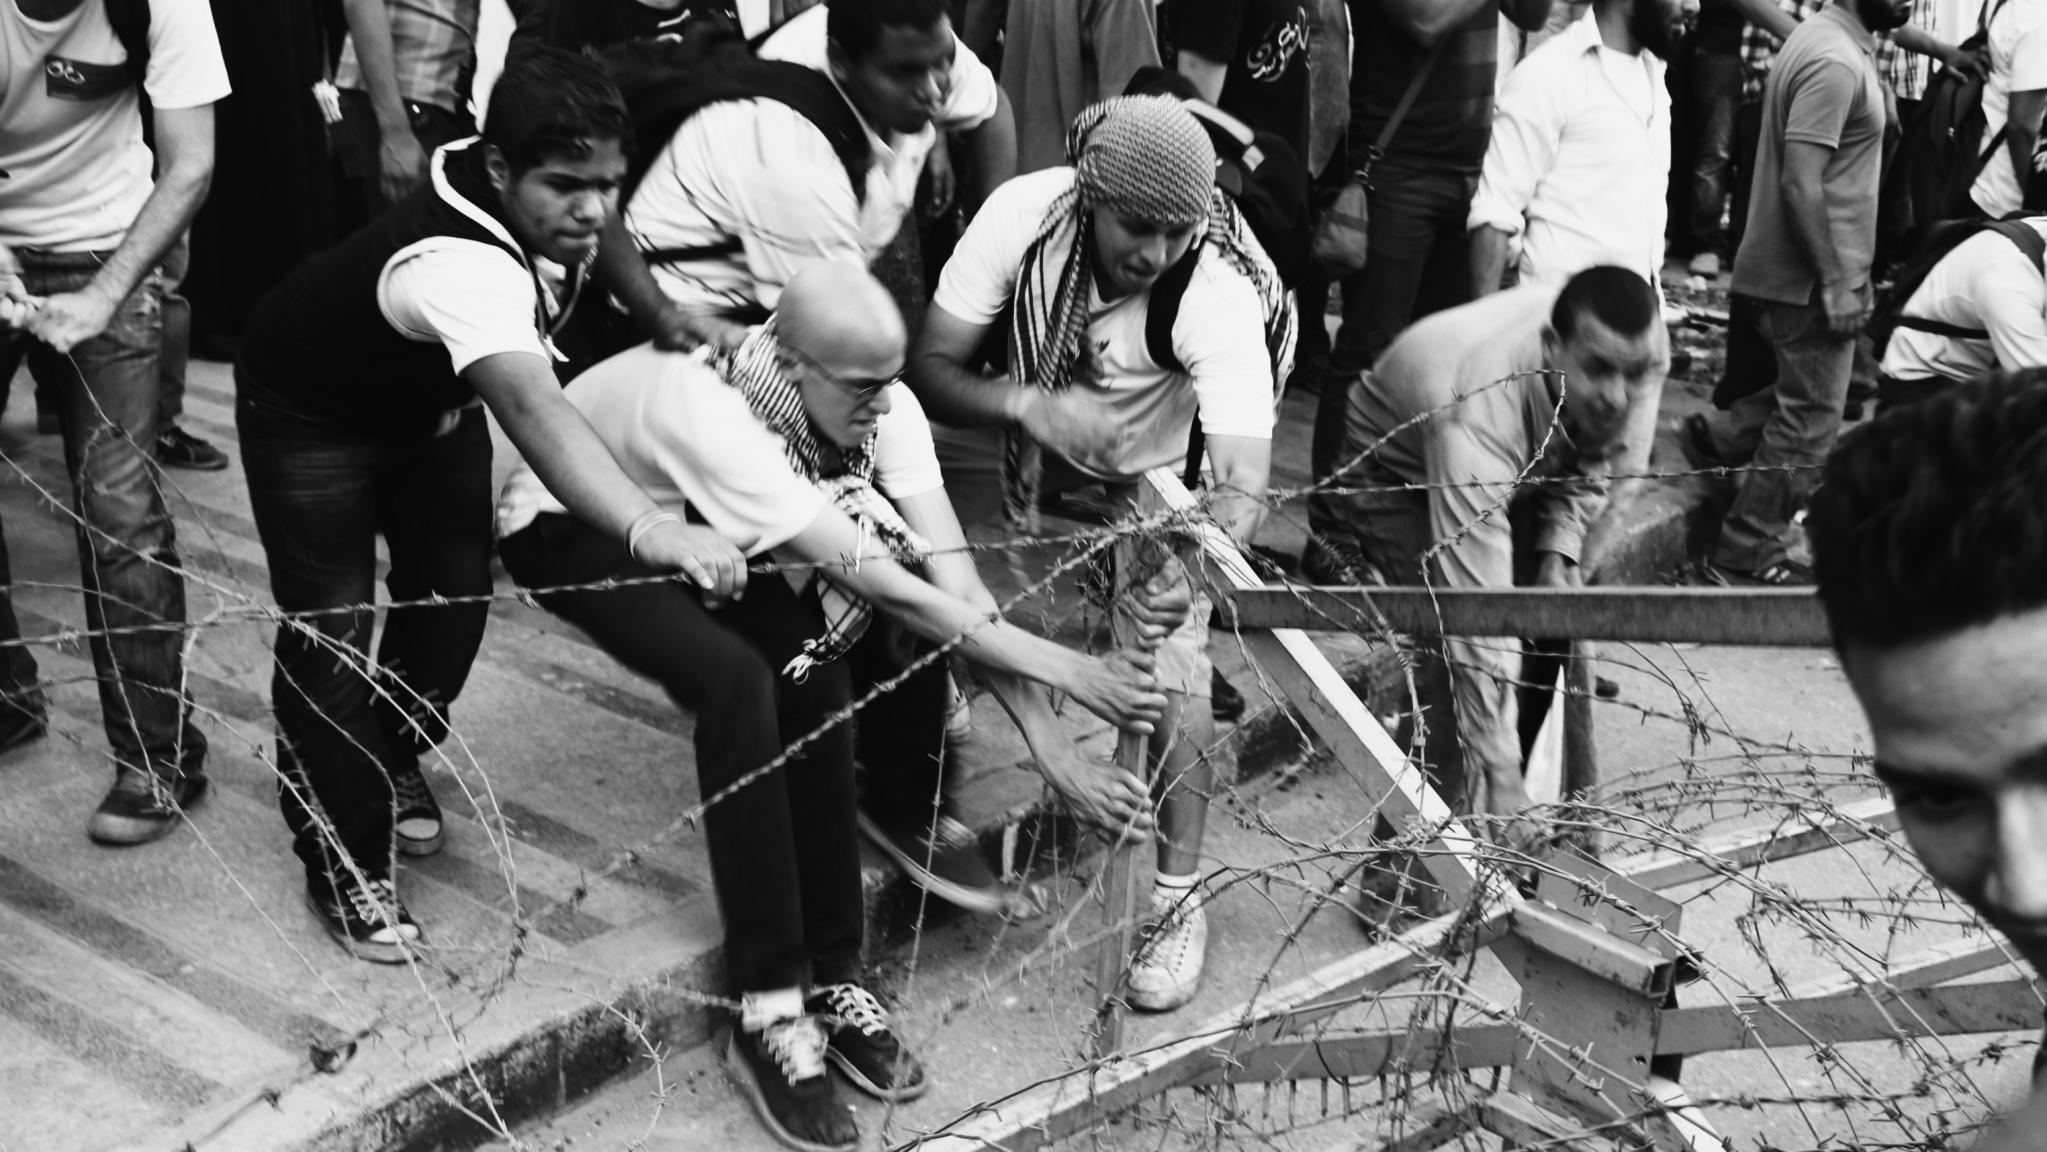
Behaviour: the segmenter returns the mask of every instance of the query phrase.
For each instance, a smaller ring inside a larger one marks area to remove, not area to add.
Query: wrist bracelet
[[[666,523],[682,523],[682,517],[678,514],[656,508],[638,517],[629,528],[626,539],[626,547],[629,558],[638,561],[637,546],[643,536],[657,526]]]

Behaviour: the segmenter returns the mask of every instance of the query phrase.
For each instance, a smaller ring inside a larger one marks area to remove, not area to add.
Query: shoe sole
[[[972,912],[984,914],[999,912],[1005,906],[1000,892],[984,892],[964,887],[938,876],[927,869],[923,862],[902,851],[882,829],[862,811],[857,817],[861,832],[896,863],[915,884],[935,897]]]
[[[826,1051],[827,1060],[841,1072],[849,1083],[861,1092],[879,1101],[890,1103],[903,1103],[913,1101],[923,1096],[929,1088],[928,1078],[913,1085],[894,1089],[885,1089],[873,1083],[847,1058],[836,1050],[828,1047]]]
[[[424,933],[410,944],[395,944],[387,945],[358,941],[334,929],[314,896],[309,892],[305,894],[306,904],[329,937],[344,950],[356,958],[377,964],[396,965],[405,963],[411,954],[424,951],[425,941]]]
[[[215,461],[204,462],[160,459],[159,463],[166,467],[199,472],[215,472],[228,470],[230,463],[225,457]]]
[[[1198,992],[1200,986],[1198,982],[1181,993],[1154,996],[1140,993],[1133,989],[1127,989],[1125,999],[1132,1008],[1149,1013],[1158,1013],[1172,1011],[1183,1007],[1190,1002]]]
[[[843,1144],[823,1144],[798,1138],[785,1129],[769,1107],[751,1067],[738,1051],[737,1028],[728,1031],[723,1062],[727,1073],[744,1096],[749,1099],[759,1119],[777,1141],[800,1152],[854,1152],[859,1146],[859,1141]]]
[[[96,811],[88,822],[88,836],[94,843],[114,847],[131,847],[155,842],[175,831],[180,822],[180,816],[200,806],[210,791],[210,781],[202,779],[195,793],[178,805],[180,812],[159,818],[138,818],[102,815]]]
[[[440,852],[445,842],[445,831],[441,831],[429,838],[416,838],[394,833],[396,848],[399,853],[411,857],[424,857],[431,856]]]

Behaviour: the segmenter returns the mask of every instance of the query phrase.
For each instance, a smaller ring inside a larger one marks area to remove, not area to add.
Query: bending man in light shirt
[[[993,75],[954,35],[945,0],[840,0],[805,12],[775,31],[760,48],[761,57],[824,73],[852,111],[864,141],[864,162],[853,164],[839,154],[823,130],[793,105],[768,96],[719,102],[686,120],[652,162],[600,252],[597,275],[646,333],[685,347],[698,338],[733,344],[776,307],[783,285],[810,263],[839,260],[870,263],[894,241],[944,131],[964,132],[977,169],[972,186],[991,190],[1015,174],[1016,142],[1010,107]]]
[[[1665,62],[1697,14],[1697,0],[1598,0],[1589,13],[1540,47],[1514,69],[1502,88],[1479,187],[1469,214],[1474,295],[1499,291],[1514,238],[1520,237],[1519,283],[1556,289],[1577,272],[1598,264],[1618,264],[1655,283],[1662,263],[1670,157],[1671,102],[1665,84]]]
[[[1578,586],[1597,561],[1597,525],[1605,508],[1609,474],[1643,472],[1654,431],[1656,394],[1668,366],[1668,340],[1656,295],[1645,280],[1628,269],[1602,265],[1577,274],[1561,290],[1524,286],[1419,320],[1398,337],[1353,390],[1343,451],[1353,467],[1340,474],[1339,520],[1366,568],[1348,575],[1350,582],[1447,587]],[[1521,722],[1516,683],[1553,684],[1557,670],[1553,649],[1543,645],[1525,663],[1514,639],[1456,638],[1418,660],[1414,676],[1426,729],[1423,763],[1443,798],[1457,811],[1509,820],[1530,804],[1521,777],[1531,725]]]
[[[2047,216],[1979,224],[1980,230],[1955,246],[1933,266],[1905,301],[1886,345],[1880,349],[1879,402],[1886,406],[1913,402],[1941,389],[1999,367],[2007,370],[2047,366],[2047,280],[2043,280],[2042,253],[2047,246]]]

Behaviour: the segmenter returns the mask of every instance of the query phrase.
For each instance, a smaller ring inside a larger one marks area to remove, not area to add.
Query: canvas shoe
[[[432,855],[441,849],[444,838],[444,823],[441,809],[418,762],[414,761],[409,766],[392,771],[389,776],[394,792],[394,834],[397,850],[405,855],[420,857]]]
[[[768,1131],[785,1146],[805,1152],[849,1152],[859,1146],[860,1133],[851,1109],[841,1100],[825,1066],[827,1042],[824,1028],[815,1016],[806,1015],[771,1022],[756,1031],[734,1026],[727,1043],[726,1068],[750,1100]]]
[[[323,877],[308,877],[307,903],[337,944],[356,958],[383,964],[400,964],[424,946],[424,934],[398,897],[394,883],[390,878],[371,876],[360,881],[352,874],[342,873],[330,883]]]
[[[97,843],[115,846],[134,846],[159,840],[174,830],[181,815],[204,799],[209,784],[206,776],[197,769],[187,770],[174,779],[165,780],[143,770],[124,766],[118,769],[116,781],[88,821],[88,836]]]
[[[863,810],[857,815],[861,831],[899,865],[915,884],[938,898],[976,913],[998,913],[1004,904],[1001,886],[980,850],[970,829],[953,817],[941,815],[928,827],[917,821],[878,820]]]
[[[1208,934],[1204,908],[1196,896],[1167,906],[1154,899],[1154,917],[1144,930],[1143,941],[1130,967],[1128,978],[1129,1003],[1143,1011],[1168,1011],[1184,1005],[1195,995],[1203,971]]]
[[[902,1045],[889,1027],[889,1014],[872,994],[855,983],[838,983],[815,987],[805,1001],[805,1009],[820,1018],[828,1036],[827,1058],[861,1091],[882,1101],[903,1102],[919,1098],[929,1085],[923,1067]]]

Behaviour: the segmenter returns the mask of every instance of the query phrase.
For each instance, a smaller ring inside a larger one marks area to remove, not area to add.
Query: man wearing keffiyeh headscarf
[[[794,1147],[855,1148],[859,1130],[824,1066],[828,1055],[863,1092],[904,1101],[924,1091],[923,1069],[898,1046],[881,1005],[858,984],[863,917],[857,826],[878,826],[916,880],[938,896],[991,912],[1004,896],[964,828],[931,802],[945,770],[946,661],[911,662],[950,640],[1016,720],[1046,781],[1088,819],[1145,835],[1151,825],[1142,781],[1084,758],[1054,713],[1048,689],[1063,692],[1113,724],[1147,733],[1165,708],[1141,655],[1084,655],[1009,626],[974,568],[916,400],[898,380],[906,348],[901,315],[884,289],[858,264],[817,263],[792,279],[774,319],[731,355],[667,353],[646,345],[593,366],[563,392],[658,510],[619,543],[569,515],[529,470],[515,471],[499,503],[500,554],[513,579],[695,715],[697,792],[716,801],[703,816],[732,982],[745,1005],[726,1058],[771,1130]],[[716,605],[682,582],[658,581],[636,551],[660,519],[702,521],[757,562],[773,559],[780,570],[754,577],[736,602]],[[1143,628],[1160,637],[1185,613],[1185,598]],[[855,756],[870,769],[856,808]],[[852,734],[839,717],[861,699]]]
[[[1215,185],[1216,153],[1204,128],[1178,101],[1161,97],[1122,97],[1096,106],[1079,116],[1068,141],[1072,165],[1020,176],[996,191],[976,217],[941,277],[911,358],[910,383],[933,418],[957,426],[991,428],[1003,435],[1004,506],[1012,523],[1033,524],[1041,492],[1075,481],[1100,481],[1122,496],[1146,469],[1183,462],[1197,427],[1205,439],[1210,514],[1246,544],[1259,521],[1270,467],[1276,388],[1291,359],[1296,324],[1291,297],[1234,205]],[[1213,745],[1205,597],[1195,596],[1193,612],[1157,654],[1160,683],[1173,703],[1152,750],[1156,779],[1164,781],[1155,909],[1159,917],[1130,973],[1131,1003],[1153,1011],[1175,1007],[1193,996],[1203,964],[1206,928],[1195,886],[1211,771],[1200,750]],[[1002,374],[985,374],[986,349],[1000,342],[1006,352]]]

